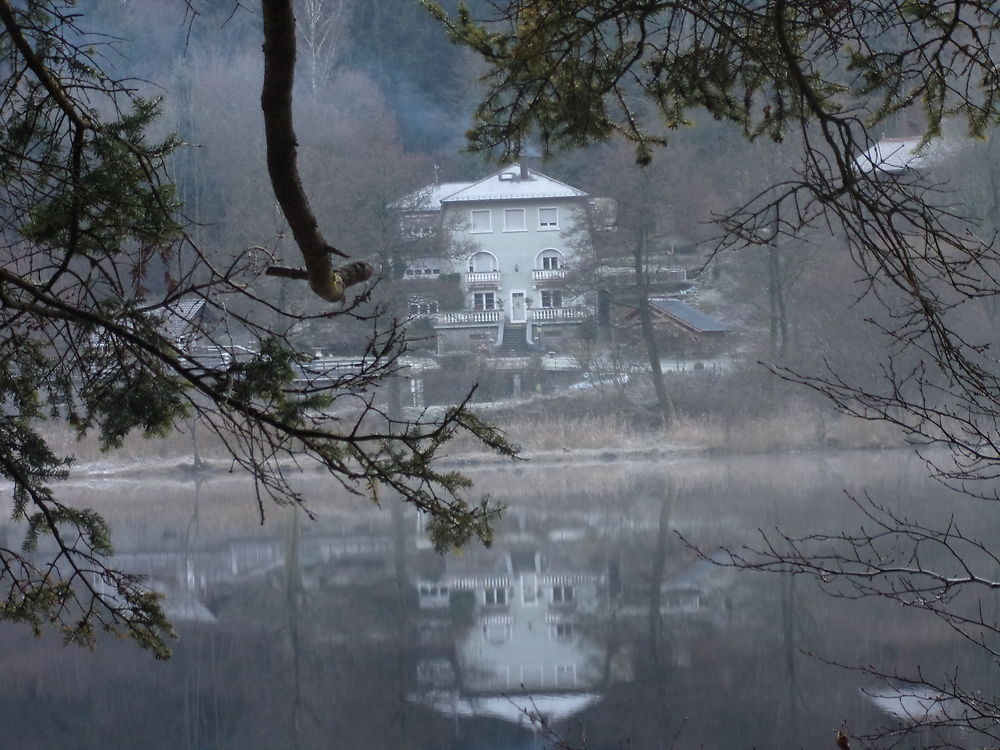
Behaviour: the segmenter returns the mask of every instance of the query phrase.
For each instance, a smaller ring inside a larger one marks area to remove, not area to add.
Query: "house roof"
[[[199,320],[206,302],[205,298],[190,296],[175,300],[159,308],[163,332],[171,339],[177,340],[187,333]]]
[[[442,198],[441,203],[496,200],[546,199],[563,198],[586,198],[587,193],[531,169],[527,169],[527,179],[521,177],[521,168],[519,164],[511,164],[486,177]]]
[[[414,212],[439,212],[443,204],[450,203],[496,200],[587,198],[587,193],[531,169],[527,170],[527,179],[521,178],[521,168],[519,164],[511,164],[478,181],[464,182],[448,182],[426,186],[403,197],[393,205],[400,210]]]
[[[406,211],[440,211],[442,200],[475,184],[474,182],[448,182],[426,186],[407,195],[394,203],[393,207]]]
[[[700,333],[727,332],[731,329],[728,326],[681,301],[666,299],[650,299],[649,304],[654,310],[662,313],[675,320],[691,330]]]
[[[856,159],[856,165],[861,172],[866,173],[876,171],[888,174],[899,174],[907,171],[926,169],[942,161],[951,149],[939,138],[924,143],[922,137],[891,138],[883,139],[875,143],[862,155]]]

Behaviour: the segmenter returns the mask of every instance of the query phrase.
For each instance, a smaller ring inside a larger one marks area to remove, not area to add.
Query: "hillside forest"
[[[435,180],[475,180],[495,168],[483,154],[466,152],[464,138],[477,98],[482,65],[469,51],[451,43],[436,22],[419,4],[403,0],[369,3],[352,0],[301,0],[297,8],[301,36],[294,105],[303,179],[323,229],[352,257],[405,256],[392,201]],[[731,126],[704,115],[676,133],[647,168],[636,167],[628,146],[614,141],[554,154],[537,168],[562,181],[618,202],[620,224],[648,213],[669,224],[671,238],[696,251],[686,262],[698,305],[734,327],[729,347],[745,362],[764,360],[807,370],[835,363],[853,377],[877,361],[883,342],[863,320],[879,313],[864,296],[866,290],[845,244],[833,233],[815,233],[768,245],[714,253],[720,231],[712,219],[779,180],[792,166],[780,158],[784,144],[747,140]],[[250,4],[204,4],[193,8],[150,0],[101,0],[88,15],[88,23],[107,31],[107,46],[101,54],[112,70],[133,76],[142,95],[162,97],[164,115],[158,127],[178,134],[184,143],[170,164],[192,237],[204,251],[224,258],[251,246],[267,246],[280,259],[291,251],[267,178],[258,94],[262,71],[259,10]],[[995,180],[996,145],[981,143],[961,149],[940,171],[979,175],[960,199],[981,217],[993,216],[1000,189]],[[346,354],[367,335],[342,319],[306,333],[302,347]],[[298,312],[317,304],[303,288],[262,279],[266,292]],[[904,111],[890,119],[885,138],[919,134],[922,124]],[[976,326],[996,328],[988,313]]]

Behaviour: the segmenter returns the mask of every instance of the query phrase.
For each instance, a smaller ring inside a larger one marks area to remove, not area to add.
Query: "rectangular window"
[[[476,233],[492,232],[491,219],[491,211],[487,209],[485,210],[471,210],[471,232]]]
[[[523,209],[504,209],[504,231],[508,232],[517,231],[526,231],[525,216],[525,210]]]
[[[562,307],[562,294],[560,290],[543,290],[541,293],[541,303],[543,308],[557,308]]]
[[[540,229],[558,229],[558,208],[538,208],[538,224]]]
[[[494,292],[477,292],[473,294],[473,301],[474,309],[478,311],[493,310],[496,308],[496,300]]]
[[[483,602],[488,606],[506,606],[507,602],[507,592],[505,588],[487,588],[484,593],[485,597]]]
[[[559,257],[556,255],[546,255],[542,257],[542,268],[545,270],[559,270]]]
[[[570,585],[553,585],[553,602],[560,603],[565,603],[572,602],[574,597],[573,587]]]
[[[572,624],[568,623],[559,623],[555,625],[555,637],[559,640],[569,640],[573,638],[574,633]]]
[[[417,259],[410,263],[404,271],[404,279],[427,278],[437,278],[440,274],[439,260]]]

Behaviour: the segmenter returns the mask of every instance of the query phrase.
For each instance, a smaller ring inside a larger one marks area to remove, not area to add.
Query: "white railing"
[[[536,269],[532,271],[532,278],[534,282],[560,281],[565,280],[567,273],[567,269]]]
[[[499,271],[493,271],[489,272],[470,272],[466,273],[466,285],[470,288],[498,288],[500,283],[500,277],[501,275]]]
[[[432,317],[436,325],[477,324],[499,324],[501,312],[500,310],[485,310],[483,311],[464,311],[443,313]]]
[[[581,320],[585,319],[593,315],[593,308],[589,306],[576,306],[574,307],[542,308],[534,308],[530,310],[531,320],[535,322]]]

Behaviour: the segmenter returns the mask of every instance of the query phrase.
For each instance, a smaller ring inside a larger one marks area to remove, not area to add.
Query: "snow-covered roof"
[[[855,161],[860,172],[867,173],[876,171],[888,174],[899,174],[907,171],[926,169],[942,161],[950,149],[939,139],[929,141],[922,146],[922,137],[906,137],[904,138],[889,138],[878,141]]]
[[[511,164],[476,182],[443,182],[437,185],[428,185],[402,197],[392,205],[400,211],[419,212],[440,211],[443,204],[478,201],[574,198],[587,198],[585,192],[531,169],[525,170],[527,177],[521,177],[521,164]]]
[[[426,186],[405,196],[395,203],[394,207],[406,211],[440,211],[442,200],[451,195],[467,188],[476,183],[465,181],[467,182],[449,182]]]
[[[394,203],[393,207],[406,212],[439,212],[445,203],[500,200],[587,198],[587,193],[531,169],[526,169],[527,178],[522,177],[520,164],[511,164],[478,181],[448,182],[426,186],[405,196]]]
[[[531,169],[526,169],[527,177],[522,179],[520,164],[511,164],[486,177],[442,198],[441,203],[499,200],[547,199],[566,198],[586,198],[587,193]]]
[[[206,300],[200,297],[191,296],[174,300],[158,309],[161,319],[161,326],[164,332],[169,338],[176,340],[189,333],[191,329],[197,325],[203,312]]]

